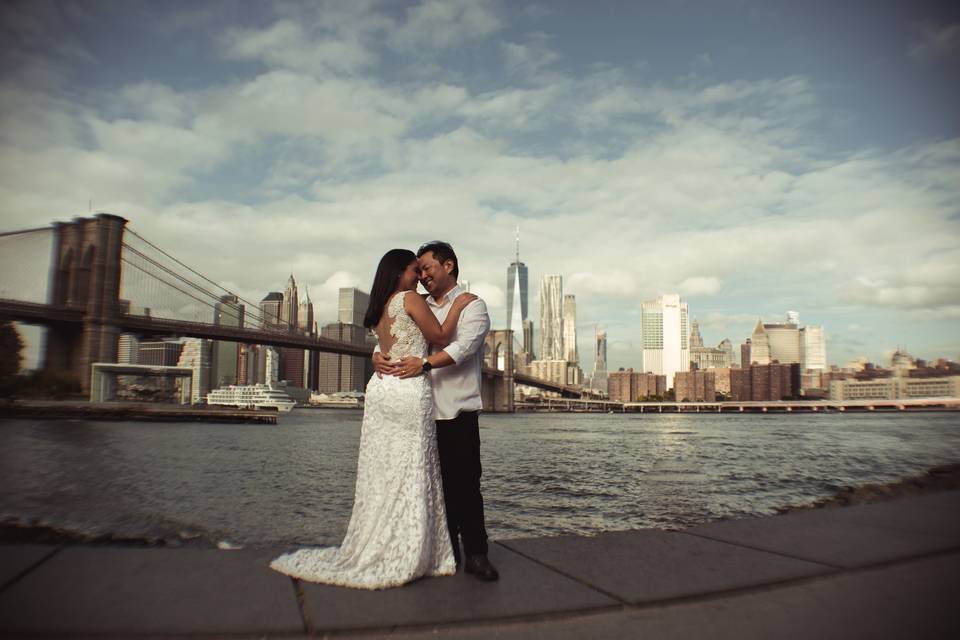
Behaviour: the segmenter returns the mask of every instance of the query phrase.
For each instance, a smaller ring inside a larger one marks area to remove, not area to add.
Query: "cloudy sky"
[[[29,2],[0,6],[0,231],[32,227],[98,210],[122,215],[134,230],[250,300],[282,287],[290,273],[310,289],[321,322],[334,320],[338,286],[368,286],[384,251],[440,237],[458,248],[463,276],[488,303],[495,326],[505,326],[506,269],[514,253],[514,227],[521,227],[521,257],[531,270],[531,311],[536,321],[539,276],[562,273],[565,292],[577,295],[582,367],[591,371],[593,327],[607,327],[611,366],[639,366],[639,302],[662,293],[680,292],[708,343],[745,340],[759,316],[771,322],[796,309],[803,323],[824,325],[830,362],[842,364],[859,355],[882,362],[898,344],[919,357],[960,357],[960,7],[943,2],[785,2],[741,0],[638,2],[377,1],[289,2]]]

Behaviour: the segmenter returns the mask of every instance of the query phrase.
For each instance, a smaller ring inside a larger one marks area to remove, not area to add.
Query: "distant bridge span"
[[[41,271],[30,262],[38,252],[22,238],[50,232],[53,244],[53,259],[50,266],[47,304],[8,297],[0,298],[0,317],[47,327],[41,367],[73,371],[84,389],[89,388],[91,365],[97,362],[116,362],[119,335],[125,333],[147,336],[188,337],[309,350],[366,358],[373,352],[371,347],[272,326],[253,312],[251,320],[260,322],[261,328],[241,327],[148,314],[130,314],[130,303],[120,299],[121,279],[129,266],[134,274],[148,279],[150,286],[174,293],[190,303],[214,312],[214,305],[226,290],[127,228],[125,219],[108,213],[86,218],[76,218],[70,222],[55,222],[51,227],[1,233],[6,252],[20,244],[23,255],[12,260],[20,269],[20,276]],[[513,388],[514,383],[554,392],[566,397],[578,397],[591,392],[516,372],[513,366],[511,330],[492,330],[483,349],[484,407],[497,411],[514,411]],[[6,273],[0,286],[19,281],[18,274]],[[148,245],[164,257],[155,259],[140,249]],[[124,240],[128,232],[139,242],[140,250]],[[174,308],[150,296],[145,304],[155,303],[162,308]],[[257,307],[249,303],[248,316]],[[26,298],[42,288],[34,287]],[[497,367],[504,362],[506,371]]]

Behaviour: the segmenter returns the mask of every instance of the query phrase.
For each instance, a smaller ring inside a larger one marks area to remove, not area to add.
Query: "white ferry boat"
[[[255,385],[231,385],[210,391],[207,396],[207,404],[211,406],[230,406],[240,408],[269,409],[288,413],[297,403],[284,391],[267,384],[257,384]]]

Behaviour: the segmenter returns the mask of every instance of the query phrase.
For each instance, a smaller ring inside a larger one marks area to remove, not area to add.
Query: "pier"
[[[626,403],[587,399],[545,397],[534,400],[530,399],[514,403],[515,410],[519,412],[645,413],[700,413],[707,414],[730,413],[782,413],[881,412],[924,411],[960,411],[960,398],[947,398],[943,397],[888,400],[831,401],[827,400],[738,401],[696,402],[642,402]]]
[[[960,590],[960,490],[902,498],[888,503],[818,509],[753,519],[716,521],[676,532],[652,529],[604,533],[593,537],[526,538],[492,542],[489,556],[502,573],[499,583],[482,583],[466,575],[422,579],[401,588],[367,591],[307,583],[270,571],[267,562],[285,548],[255,548],[236,550],[68,545],[0,545],[0,635],[75,637],[314,637],[319,636],[427,638],[715,638],[960,638],[960,618],[956,614],[956,595]]]
[[[112,403],[104,402],[96,403],[48,401],[24,401],[15,403],[0,404],[0,418],[66,419],[120,421],[242,423],[277,424],[278,412],[205,407],[196,408],[179,405],[144,403]]]

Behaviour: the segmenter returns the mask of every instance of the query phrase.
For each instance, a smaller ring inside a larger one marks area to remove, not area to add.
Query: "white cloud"
[[[406,20],[390,33],[389,41],[395,47],[406,52],[429,53],[457,46],[488,36],[502,27],[502,23],[491,3],[484,0],[424,0],[419,4],[406,10]]]
[[[678,286],[680,293],[686,296],[711,295],[717,294],[721,288],[721,282],[717,277],[711,276],[696,276],[684,279]]]
[[[635,357],[638,301],[670,290],[690,298],[705,330],[726,334],[751,329],[757,315],[779,307],[824,312],[852,306],[872,314],[908,313],[925,322],[955,316],[960,304],[957,206],[960,175],[960,140],[924,142],[895,151],[826,152],[809,140],[822,111],[817,86],[808,76],[714,82],[688,77],[671,82],[638,79],[615,67],[580,74],[564,70],[547,37],[496,39],[506,25],[490,4],[426,2],[397,18],[336,2],[316,10],[280,4],[266,25],[225,30],[219,51],[230,59],[263,64],[198,89],[179,88],[147,77],[104,92],[103,102],[87,94],[65,97],[63,63],[37,59],[43,82],[19,74],[0,80],[0,215],[4,229],[35,225],[85,212],[87,203],[131,218],[131,226],[216,280],[231,280],[254,298],[281,287],[290,271],[311,290],[321,322],[333,319],[339,286],[368,287],[377,260],[387,249],[444,237],[456,245],[466,278],[500,321],[514,226],[522,228],[521,258],[530,266],[531,317],[536,319],[539,276],[561,272],[566,292],[576,294],[582,325],[607,324],[611,348],[628,366]],[[494,85],[447,73],[440,54],[437,73],[420,55],[453,50],[462,43],[484,43],[515,72]],[[425,69],[424,75],[389,75],[380,69],[391,46],[388,62]]]

